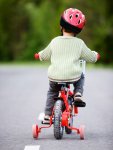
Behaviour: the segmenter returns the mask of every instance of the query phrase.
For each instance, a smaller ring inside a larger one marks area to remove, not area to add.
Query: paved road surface
[[[40,123],[37,118],[40,112],[43,112],[46,96],[46,92],[48,89],[47,69],[43,68],[33,67],[28,67],[6,66],[0,66],[0,150],[24,150],[25,145],[40,145],[40,150],[62,150],[66,149],[71,150],[112,150],[113,148],[113,70],[107,69],[94,69],[86,71],[86,76],[84,96],[88,107],[79,109],[79,114],[75,121],[76,125],[84,124],[86,127],[85,129],[86,137],[84,141],[79,140],[79,136],[73,132],[72,135],[68,135],[64,134],[63,140],[58,140],[54,139],[53,132],[53,128],[43,130],[39,137],[39,140],[34,140],[32,137],[31,127],[34,122]]]

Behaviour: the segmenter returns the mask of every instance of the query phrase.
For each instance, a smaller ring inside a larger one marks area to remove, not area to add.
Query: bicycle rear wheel
[[[61,125],[61,121],[63,106],[63,101],[59,99],[59,100],[56,101],[54,109],[54,135],[56,139],[61,139],[63,136],[63,131],[64,127]]]

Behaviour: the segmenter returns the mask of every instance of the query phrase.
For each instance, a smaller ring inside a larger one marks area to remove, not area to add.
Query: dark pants
[[[58,97],[59,93],[60,89],[61,91],[61,86],[63,85],[56,83],[58,82],[49,81],[49,89],[47,94],[47,98],[45,110],[45,115],[51,115],[52,114],[52,110],[55,102],[55,99],[53,98]],[[80,79],[79,80],[72,83],[74,87],[74,93],[80,92],[79,93],[83,94],[83,90],[84,80],[84,75],[82,74]]]

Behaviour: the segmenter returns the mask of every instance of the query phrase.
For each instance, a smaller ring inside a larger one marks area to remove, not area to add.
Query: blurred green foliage
[[[88,47],[97,51],[101,54],[101,60],[100,62],[108,64],[113,63],[113,15],[112,11],[113,1],[103,0],[92,0],[94,1],[88,0],[0,0],[0,61],[24,60],[33,60],[34,58],[33,56],[35,52],[37,52],[44,48],[50,41],[54,37],[60,35],[60,28],[59,24],[60,16],[65,9],[71,7],[80,9],[85,14],[87,22],[85,27],[78,37],[82,38],[86,43]]]

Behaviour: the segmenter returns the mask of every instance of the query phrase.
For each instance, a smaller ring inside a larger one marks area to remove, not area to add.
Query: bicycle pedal
[[[50,121],[48,120],[45,120],[41,121],[41,124],[44,124],[49,125],[50,123]]]
[[[85,107],[86,105],[86,103],[84,102],[74,102],[74,106],[79,107]]]

